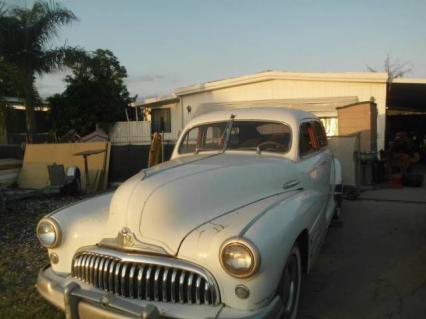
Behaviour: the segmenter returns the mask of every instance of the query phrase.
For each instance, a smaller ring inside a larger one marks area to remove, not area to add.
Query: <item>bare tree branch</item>
[[[384,63],[384,70],[388,75],[388,81],[391,82],[395,79],[403,77],[406,74],[411,72],[413,70],[409,67],[409,63],[402,63],[397,59],[392,60],[392,59],[389,54],[387,54]],[[369,72],[379,72],[374,68],[367,65],[366,67]]]

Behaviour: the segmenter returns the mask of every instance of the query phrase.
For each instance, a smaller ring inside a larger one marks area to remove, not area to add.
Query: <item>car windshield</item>
[[[227,121],[205,124],[194,127],[187,131],[180,144],[178,151],[180,154],[193,153],[204,151],[221,151],[225,149],[234,150],[246,150],[263,151],[281,153],[287,153],[290,147],[291,130],[288,126],[282,123],[263,121],[231,121]]]

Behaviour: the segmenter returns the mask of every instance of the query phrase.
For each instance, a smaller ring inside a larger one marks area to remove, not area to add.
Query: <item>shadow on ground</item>
[[[330,228],[327,239],[310,275],[305,278],[300,304],[299,319],[339,319],[352,318],[356,319],[403,318],[426,318],[426,204],[390,201],[381,192],[379,197],[380,201],[374,200],[374,194],[367,194],[368,200],[344,201],[344,226],[340,228]],[[426,192],[421,192],[422,198],[413,197],[419,201],[426,200]]]

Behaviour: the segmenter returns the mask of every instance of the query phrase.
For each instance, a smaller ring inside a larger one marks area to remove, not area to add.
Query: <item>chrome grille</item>
[[[169,258],[152,256],[128,255],[99,248],[92,251],[85,251],[77,253],[73,258],[72,273],[73,277],[97,288],[125,297],[149,301],[191,304],[205,304],[212,305],[220,303],[218,289],[213,278],[204,270],[192,264]]]

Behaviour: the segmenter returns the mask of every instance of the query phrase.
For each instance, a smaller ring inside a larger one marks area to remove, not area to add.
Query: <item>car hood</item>
[[[181,159],[174,160],[139,173],[121,185],[114,194],[110,207],[108,224],[111,231],[118,232],[124,228],[133,233],[137,240],[146,244],[160,247],[168,253],[173,255],[177,254],[182,240],[193,230],[201,225],[238,208],[261,199],[283,191],[283,185],[295,175],[293,163],[289,160],[275,156],[220,153],[208,156],[204,155],[192,156]]]

